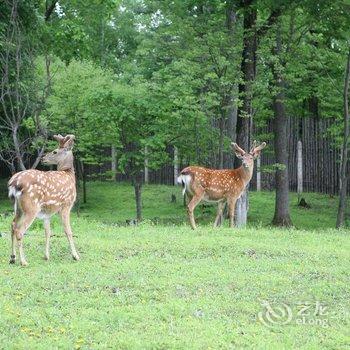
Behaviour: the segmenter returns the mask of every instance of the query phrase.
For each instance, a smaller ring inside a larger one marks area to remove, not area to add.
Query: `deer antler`
[[[68,134],[70,135],[66,135],[66,137],[65,137],[63,142],[64,144],[64,148],[70,149],[72,148],[74,143],[75,137],[73,134]]]
[[[72,148],[73,144],[74,144],[75,136],[72,134],[66,135],[64,138],[62,135],[58,134],[59,135],[54,135],[53,138],[59,142],[59,147],[62,148],[68,148],[68,149]]]
[[[254,150],[255,149],[257,145],[257,141],[255,140],[254,139],[253,144],[251,148],[250,153],[253,154]]]
[[[232,142],[231,144],[235,152],[240,154],[242,156],[246,153],[243,149],[238,146],[237,143]]]
[[[64,142],[63,144],[63,140],[66,139],[60,134],[56,135],[53,135],[53,137],[59,144],[60,148],[63,148]]]
[[[259,151],[260,151],[264,148],[265,148],[267,144],[265,143],[267,142],[264,142],[262,143],[257,147],[254,148],[254,152]]]
[[[254,157],[258,157],[260,154],[261,150],[265,148],[267,144],[265,143],[267,142],[264,142],[262,143],[258,146],[253,148],[251,152],[252,153]]]

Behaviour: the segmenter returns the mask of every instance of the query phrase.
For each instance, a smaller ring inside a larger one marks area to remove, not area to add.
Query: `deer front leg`
[[[50,223],[50,219],[45,219],[44,221],[45,239],[45,253],[44,258],[45,260],[49,260],[50,256],[49,249],[50,251],[50,242],[51,232]]]
[[[217,214],[216,218],[214,222],[214,227],[217,227],[222,225],[223,217],[222,218],[223,210],[225,203],[224,201],[220,201],[219,203],[218,201],[218,207]]]
[[[230,199],[228,203],[229,208],[229,224],[230,228],[233,228],[234,226],[234,216],[236,201],[235,197],[234,199]]]
[[[69,242],[70,247],[73,259],[77,261],[81,259],[80,258],[77,251],[76,250],[75,245],[73,240],[73,236],[70,223],[70,208],[66,209],[63,209],[61,213],[62,223],[63,223],[64,231],[66,235]]]
[[[21,235],[20,239],[17,235],[17,243],[19,251],[20,260],[20,264],[23,266],[28,266],[28,264],[25,258],[23,246],[23,235]]]
[[[194,215],[194,211],[195,207],[199,204],[203,197],[204,193],[203,189],[202,191],[198,191],[192,198],[187,207],[188,208],[188,212],[190,224],[193,230],[196,229],[196,225]]]

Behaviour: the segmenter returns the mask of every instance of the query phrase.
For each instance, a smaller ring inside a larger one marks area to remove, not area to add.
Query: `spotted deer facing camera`
[[[259,156],[262,149],[266,146],[265,142],[257,146],[255,140],[253,146],[249,153],[246,152],[235,143],[231,144],[237,157],[242,160],[242,165],[236,169],[226,169],[222,170],[203,168],[205,167],[191,166],[182,170],[177,180],[183,187],[183,194],[186,193],[190,200],[187,207],[191,227],[195,230],[196,226],[194,216],[194,209],[201,201],[210,202],[217,202],[218,206],[217,215],[214,223],[214,227],[218,226],[223,210],[225,202],[228,202],[230,227],[234,227],[234,214],[236,201],[242,194],[252,177],[254,165],[254,160]]]
[[[76,189],[72,150],[74,143],[75,135],[68,135],[64,137],[56,134],[53,138],[59,142],[59,148],[45,155],[42,160],[43,163],[49,165],[57,165],[57,171],[49,171],[27,170],[19,172],[12,176],[8,183],[9,197],[14,199],[14,208],[15,216],[12,225],[12,251],[10,263],[15,263],[16,257],[16,242],[19,250],[20,262],[22,266],[27,266],[23,248],[23,238],[24,234],[36,218],[41,218],[44,222],[44,227],[46,236],[45,255],[45,259],[49,261],[49,248],[51,231],[50,228],[50,217],[58,212],[61,217],[65,233],[68,239],[70,246],[72,255],[74,260],[79,260],[79,256],[74,245],[73,236],[70,224],[70,212],[76,198]]]

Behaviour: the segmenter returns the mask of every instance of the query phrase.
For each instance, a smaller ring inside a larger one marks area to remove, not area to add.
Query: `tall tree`
[[[41,85],[36,81],[35,70],[35,55],[39,53],[39,40],[41,23],[36,14],[38,9],[35,3],[14,0],[2,2],[0,11],[1,24],[7,23],[4,26],[0,25],[0,69],[1,73],[0,90],[0,102],[1,106],[0,115],[0,159],[6,163],[12,172],[18,170],[24,170],[28,167],[36,167],[43,153],[46,136],[45,130],[42,126],[38,113],[41,106],[36,100]],[[43,87],[44,92],[47,87]]]
[[[280,7],[272,8],[269,16],[257,30],[257,8],[256,3],[252,0],[241,0],[240,7],[243,11],[243,44],[241,64],[241,69],[242,81],[239,85],[239,94],[241,102],[238,109],[237,130],[237,144],[244,149],[250,149],[251,143],[253,120],[253,90],[256,73],[256,59],[258,43],[261,38],[265,35],[268,30],[275,22],[279,16],[280,12]],[[237,226],[245,226],[247,222],[248,204],[248,195],[246,190],[237,201],[235,217]]]
[[[291,226],[292,224],[289,212],[289,188],[288,165],[288,155],[287,144],[288,140],[287,129],[287,119],[285,107],[285,86],[286,84],[283,76],[281,67],[284,65],[281,58],[282,52],[282,43],[281,22],[276,27],[276,43],[273,52],[274,56],[277,58],[276,63],[273,67],[273,74],[275,90],[273,97],[274,121],[273,120],[274,130],[274,139],[275,155],[277,166],[275,175],[276,187],[275,208],[275,212],[273,220],[273,224],[279,226]]]
[[[241,66],[242,82],[239,86],[239,95],[241,100],[241,104],[238,109],[236,140],[237,144],[242,148],[246,150],[250,148],[252,119],[252,107],[253,85],[255,79],[256,69],[256,58],[257,42],[256,31],[257,9],[253,4],[253,0],[242,0],[240,4],[243,11],[243,45]],[[236,217],[236,226],[245,226],[247,222],[248,202],[248,194],[245,190],[241,197],[237,200],[235,217]]]
[[[348,151],[348,147],[350,132],[350,125],[349,102],[349,95],[350,73],[350,46],[349,46],[347,58],[347,62],[345,72],[344,86],[343,93],[343,114],[344,122],[343,139],[342,152],[341,173],[340,171],[341,184],[339,194],[339,204],[337,218],[336,227],[339,228],[344,225],[345,219],[346,200],[347,190],[347,177]]]

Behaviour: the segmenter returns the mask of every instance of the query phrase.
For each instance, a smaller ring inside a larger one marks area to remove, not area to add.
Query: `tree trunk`
[[[236,141],[237,115],[237,106],[235,105],[233,95],[230,100],[228,109],[227,128],[227,134],[228,136],[231,141]],[[228,164],[227,164],[229,168],[234,168],[234,155],[235,154],[231,153],[228,158]]]
[[[80,161],[77,156],[74,161],[74,166],[76,170],[76,175],[75,173],[76,181],[76,195],[77,193],[76,200],[74,206],[76,210],[78,218],[79,217],[80,217],[81,198],[81,196],[80,189],[81,185],[80,181],[81,175]],[[50,170],[52,170],[52,166],[50,166]]]
[[[245,6],[243,23],[244,29],[243,47],[242,56],[241,70],[243,77],[243,82],[239,86],[239,95],[242,100],[242,106],[238,108],[237,129],[237,142],[240,147],[246,150],[249,148],[250,136],[250,127],[252,116],[252,86],[255,79],[256,65],[256,35],[255,30],[257,14],[256,8],[250,5],[251,1],[244,1]]]
[[[350,71],[350,47],[349,49],[346,70],[344,88],[343,96],[344,112],[344,132],[342,150],[342,155],[341,170],[340,174],[341,178],[341,185],[339,195],[339,202],[337,220],[336,224],[336,228],[344,227],[345,219],[346,202],[347,186],[347,173],[348,147],[348,143],[350,131],[349,118],[350,120],[349,109],[349,93]]]
[[[116,149],[114,145],[112,145],[111,148],[111,166],[112,176],[112,180],[116,180],[117,163],[116,156]]]
[[[284,79],[280,71],[280,67],[273,67],[274,83],[278,91],[273,98],[274,120],[274,143],[276,162],[278,165],[275,175],[276,187],[275,212],[272,223],[277,226],[291,226],[292,223],[289,212],[289,188],[288,165],[287,140],[288,140],[287,131],[287,119],[285,111],[284,99],[285,99],[284,93],[285,85]],[[278,25],[276,36],[276,46],[274,50],[274,55],[278,58],[282,49],[280,28]]]
[[[82,162],[80,162],[81,170],[82,179],[83,187],[83,202],[84,204],[87,203],[87,197],[86,180],[86,171],[85,173],[84,163]]]
[[[277,226],[291,226],[292,224],[289,212],[289,189],[288,166],[287,139],[287,119],[285,114],[284,99],[284,93],[280,92],[275,97],[273,102],[275,115],[274,122],[275,150],[276,163],[279,164],[275,174],[276,188],[275,213],[272,223]]]
[[[174,179],[173,183],[176,187],[177,183],[177,180],[179,171],[178,154],[178,149],[175,145],[174,147]]]
[[[235,85],[232,90],[228,99],[227,112],[227,126],[226,131],[228,136],[230,140],[236,142],[237,115],[238,111],[237,109],[237,105],[235,102],[235,98],[238,94],[238,85]],[[228,31],[229,39],[232,46],[236,45],[237,38],[235,34],[236,33],[237,15],[236,9],[237,5],[234,1],[226,1],[226,24]],[[227,160],[227,166],[230,168],[234,168],[234,154],[230,153]],[[235,58],[232,54],[231,60],[235,60]]]
[[[142,182],[136,181],[134,183],[135,198],[136,204],[136,216],[137,222],[143,221],[142,220],[142,192],[141,194],[142,186]]]
[[[261,191],[261,168],[260,170],[261,166],[261,159],[259,156],[257,159],[256,180],[257,182],[256,186],[256,189],[258,192]]]
[[[145,152],[144,169],[144,180],[145,184],[148,184],[149,182],[149,175],[148,158],[148,149],[146,145],[144,151]]]
[[[223,169],[224,165],[224,136],[225,122],[225,118],[224,113],[222,110],[222,114],[219,120],[219,131],[220,129],[219,138],[219,163],[218,165],[219,169]]]
[[[20,148],[18,137],[18,128],[19,127],[15,126],[12,131],[12,136],[15,150],[17,163],[19,168],[21,171],[26,170],[26,168],[23,161],[23,155]]]
[[[256,51],[257,47],[256,28],[257,11],[255,7],[251,5],[251,0],[243,0],[242,3],[244,10],[243,28],[244,30],[241,70],[243,77],[243,83],[239,85],[239,95],[242,100],[242,106],[238,108],[237,129],[237,137],[236,141],[239,146],[249,152],[249,148],[252,117],[252,96],[253,92],[252,86],[255,79],[256,65]],[[247,221],[248,201],[248,196],[245,191],[241,197],[237,200],[235,214],[236,222],[241,226],[245,226]]]
[[[249,203],[248,192],[246,188],[245,190],[239,199],[237,200],[235,208],[235,226],[238,227],[242,227],[246,226],[247,220],[247,215],[249,207]]]
[[[298,198],[298,202],[300,201],[303,190],[303,168],[302,149],[302,142],[299,140],[297,143],[297,188]]]

